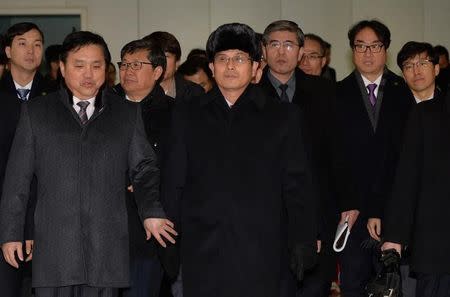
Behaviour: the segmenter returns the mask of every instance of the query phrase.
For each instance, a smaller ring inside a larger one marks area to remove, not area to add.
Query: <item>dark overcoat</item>
[[[133,185],[141,219],[164,216],[159,200],[159,171],[156,166],[156,157],[146,139],[140,108],[107,91],[99,92],[95,104],[95,111],[86,125],[82,125],[73,107],[72,97],[67,90],[63,89],[37,100],[24,104],[8,162],[3,194],[0,206],[0,242],[22,241],[26,206],[31,178],[35,174],[38,180],[33,259],[33,287],[53,287],[83,284],[99,287],[126,287],[129,282],[129,271],[128,232],[125,193],[128,177]]]
[[[268,96],[258,87],[250,85],[230,109],[218,87],[185,105],[177,105],[173,114],[173,129],[169,143],[167,164],[169,169],[164,172],[163,192],[165,206],[172,217],[181,217],[181,223],[177,218],[178,228],[182,230],[181,251],[184,297],[211,297],[247,296],[271,297],[279,295],[280,269],[287,270],[287,236],[289,235],[289,246],[300,242],[310,244],[315,243],[315,211],[311,197],[311,181],[301,137],[299,111]]]
[[[328,80],[319,77],[306,74],[300,69],[296,68],[294,73],[296,83],[292,103],[300,108],[301,114],[301,125],[305,142],[305,148],[311,164],[313,176],[312,176],[316,186],[315,191],[318,195],[318,233],[317,238],[321,240],[323,248],[318,261],[318,265],[314,270],[314,275],[320,275],[327,279],[331,279],[335,276],[336,264],[335,254],[332,250],[332,244],[338,220],[337,207],[335,202],[336,198],[334,194],[333,185],[334,176],[332,171],[333,165],[332,159],[334,150],[332,133],[334,122],[335,84]],[[268,77],[269,67],[266,68],[259,84],[271,95],[279,98],[278,93]]]
[[[384,233],[386,241],[408,245],[411,253],[410,263],[412,271],[424,273],[439,274],[450,274],[450,239],[449,235],[450,225],[449,217],[450,201],[450,188],[449,184],[450,164],[450,98],[448,93],[446,97],[439,97],[418,104],[412,113],[407,126],[403,148],[399,163],[393,192],[386,211]]]
[[[378,119],[374,124],[371,120],[362,94],[366,94],[366,90],[362,91],[357,79],[360,75],[356,70],[337,84],[337,101],[336,105],[337,123],[335,129],[339,142],[341,159],[337,162],[344,173],[340,175],[338,202],[340,211],[344,211],[357,208],[362,213],[358,216],[362,219],[373,218],[383,218],[384,207],[392,189],[395,171],[402,145],[403,133],[411,107],[415,105],[414,99],[402,78],[386,69],[382,77],[376,108],[379,108]],[[354,188],[345,193],[344,185],[350,185]]]

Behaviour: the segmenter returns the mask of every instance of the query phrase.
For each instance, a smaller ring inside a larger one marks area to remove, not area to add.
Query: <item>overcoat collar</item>
[[[266,95],[260,87],[253,84],[249,84],[242,94],[237,100],[234,106],[238,107],[247,102],[251,102],[258,110],[262,110],[266,103]],[[216,102],[223,106],[228,107],[225,99],[219,88],[216,85],[211,91],[204,95],[199,98],[200,102],[199,101],[200,106],[204,106],[212,102]]]

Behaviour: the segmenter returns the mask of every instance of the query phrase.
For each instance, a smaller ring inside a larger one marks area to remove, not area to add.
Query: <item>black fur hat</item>
[[[261,55],[261,46],[254,31],[248,25],[239,23],[228,23],[220,26],[209,36],[206,47],[207,56],[210,63],[213,61],[217,52],[234,49],[240,50],[249,54],[253,61],[260,61]]]

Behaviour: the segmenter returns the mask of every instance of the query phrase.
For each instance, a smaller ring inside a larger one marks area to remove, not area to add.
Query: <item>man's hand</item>
[[[381,250],[383,251],[391,249],[395,249],[400,255],[401,257],[401,244],[399,244],[391,242],[386,242],[381,246]]]
[[[355,210],[350,210],[342,212],[341,215],[341,219],[339,223],[340,224],[344,223],[347,217],[348,217],[348,223],[349,229],[351,229],[356,221],[359,215],[359,210],[353,209]]]
[[[33,252],[34,240],[27,240],[25,241],[26,247],[26,253],[27,257],[25,261],[28,262],[32,260]]]
[[[15,257],[15,252],[17,252],[18,257],[20,261],[23,261],[22,243],[20,242],[7,242],[2,245],[2,251],[6,262],[12,266],[19,269],[19,265]]]
[[[320,253],[321,249],[321,240],[317,240],[317,253]]]
[[[378,241],[382,240],[380,239],[381,231],[381,219],[377,218],[370,218],[368,219],[367,228],[371,237],[376,240]]]
[[[158,242],[159,242],[161,246],[166,247],[166,244],[163,239],[162,236],[166,239],[173,244],[175,244],[175,241],[172,235],[176,236],[179,234],[173,229],[174,225],[171,221],[167,219],[155,218],[146,218],[143,223],[147,236],[147,240],[151,239],[152,234]]]

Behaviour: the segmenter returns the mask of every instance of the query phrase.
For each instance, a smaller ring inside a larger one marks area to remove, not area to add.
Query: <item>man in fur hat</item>
[[[163,181],[163,200],[168,216],[175,220],[176,228],[181,230],[181,257],[184,292],[184,297],[244,297],[253,296],[264,297],[287,296],[288,283],[294,284],[289,264],[298,278],[302,279],[303,271],[313,265],[315,250],[315,221],[311,195],[311,178],[306,163],[300,128],[299,110],[267,95],[261,88],[250,83],[258,67],[261,49],[254,32],[248,25],[234,23],[220,26],[209,37],[206,48],[210,67],[218,84],[213,90],[194,101],[181,103],[175,108]]]

